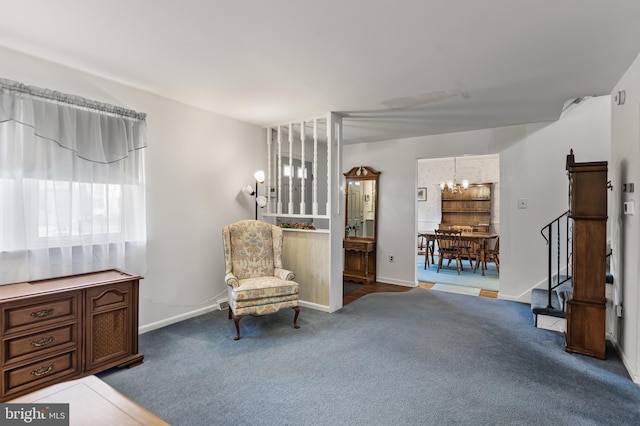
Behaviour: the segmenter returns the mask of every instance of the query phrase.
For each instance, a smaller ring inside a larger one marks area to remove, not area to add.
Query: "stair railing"
[[[571,279],[572,242],[571,233],[571,220],[567,211],[545,226],[540,231],[548,246],[548,308],[552,310],[552,290]],[[565,275],[560,274],[564,269]],[[553,279],[557,276],[557,280]]]

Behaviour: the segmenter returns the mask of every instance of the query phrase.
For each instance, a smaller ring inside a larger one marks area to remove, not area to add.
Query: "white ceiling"
[[[553,120],[557,119],[566,100],[588,95],[607,95],[640,51],[640,0],[235,0],[120,0],[98,1],[76,0],[0,0],[0,45],[61,63],[230,117],[263,126],[316,117],[332,110],[344,114],[346,143],[390,139]]]

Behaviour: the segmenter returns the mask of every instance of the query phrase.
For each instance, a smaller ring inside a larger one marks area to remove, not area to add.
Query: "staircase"
[[[535,327],[564,332],[566,328],[566,314],[567,302],[571,299],[572,293],[571,275],[572,267],[571,263],[572,259],[571,221],[568,210],[540,230],[548,245],[548,267],[547,288],[537,288],[532,290],[531,307]]]
[[[572,298],[572,282],[570,274],[572,270],[572,258],[573,254],[571,234],[571,221],[568,211],[541,229],[541,233],[547,242],[548,248],[548,283],[547,288],[536,288],[532,290],[531,303],[531,309],[534,320],[534,327],[562,332],[566,332],[566,318],[567,302]],[[607,287],[607,311],[612,308],[610,301],[611,287],[615,279],[609,272],[607,263],[606,283]],[[608,250],[607,259],[611,254],[610,247]]]

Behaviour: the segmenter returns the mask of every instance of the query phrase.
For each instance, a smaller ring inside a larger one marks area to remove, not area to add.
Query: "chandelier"
[[[453,180],[449,180],[445,183],[446,182],[440,182],[440,187],[443,192],[446,190],[453,194],[460,193],[469,188],[469,181],[465,179],[460,184],[456,180],[456,157],[454,157],[454,173]]]

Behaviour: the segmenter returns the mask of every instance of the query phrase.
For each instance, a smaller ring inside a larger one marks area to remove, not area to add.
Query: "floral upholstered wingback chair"
[[[252,220],[245,220],[223,227],[223,238],[225,261],[225,281],[228,286],[229,319],[234,319],[236,330],[235,341],[240,338],[239,323],[243,316],[250,314],[262,315],[276,312],[283,308],[291,307],[295,311],[294,320],[294,327],[299,328],[297,321],[299,314],[299,284],[294,282],[295,274],[291,271],[282,268],[282,254],[283,234],[281,228],[262,221]]]

